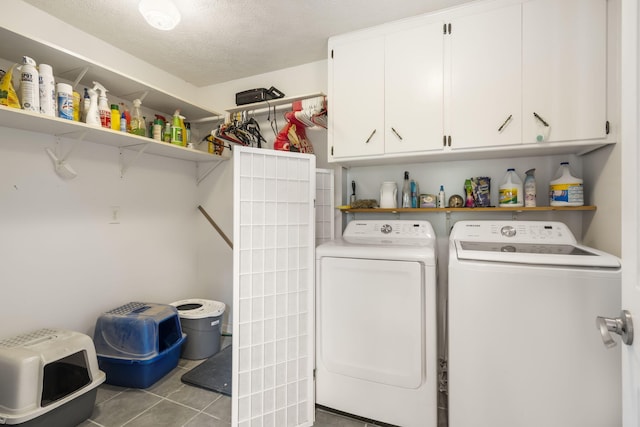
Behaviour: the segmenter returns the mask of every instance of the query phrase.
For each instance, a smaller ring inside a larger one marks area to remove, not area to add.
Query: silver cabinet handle
[[[370,135],[365,142],[365,143],[369,143],[371,139],[374,135],[376,133],[376,129],[374,129]]]
[[[512,119],[512,115],[509,115],[505,121],[503,123],[498,129],[498,132],[502,132],[502,131],[511,120]]]
[[[619,318],[610,318],[598,316],[596,319],[596,326],[599,330],[606,347],[610,348],[615,346],[616,342],[612,337],[611,332],[620,335],[623,343],[630,346],[633,342],[633,324],[631,314],[626,310],[622,310]]]
[[[402,141],[403,139],[399,133],[392,127],[391,128],[392,132]]]
[[[545,127],[549,127],[549,124],[540,116],[535,112],[533,112],[534,117],[542,123]]]

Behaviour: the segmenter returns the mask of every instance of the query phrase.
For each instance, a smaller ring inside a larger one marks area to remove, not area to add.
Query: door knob
[[[598,316],[596,319],[596,326],[599,330],[605,346],[609,348],[614,347],[616,343],[611,334],[611,332],[620,335],[623,343],[630,346],[633,342],[633,324],[631,314],[626,310],[622,310],[619,318],[610,318]]]

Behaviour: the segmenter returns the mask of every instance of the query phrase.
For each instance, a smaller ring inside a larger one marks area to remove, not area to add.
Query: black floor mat
[[[231,396],[232,382],[232,346],[229,345],[181,377],[182,382],[191,385],[220,393],[227,396]]]

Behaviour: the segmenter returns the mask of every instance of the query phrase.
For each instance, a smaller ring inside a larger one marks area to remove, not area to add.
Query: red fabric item
[[[278,134],[274,143],[274,149],[276,150],[297,152],[313,154],[313,147],[306,135],[305,126],[300,121],[295,118],[295,112],[286,112],[285,117],[287,123]]]

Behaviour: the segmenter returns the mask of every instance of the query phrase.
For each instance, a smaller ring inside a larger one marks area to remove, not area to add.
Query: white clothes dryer
[[[372,420],[405,427],[435,427],[437,423],[436,282],[436,238],[431,224],[426,221],[406,221],[354,220],[347,225],[342,238],[318,246],[316,252],[316,404]]]
[[[449,427],[612,427],[621,425],[620,349],[606,349],[596,325],[596,316],[616,316],[620,314],[621,266],[617,257],[580,245],[564,223],[544,221],[459,221],[453,228],[449,240],[448,343]]]

